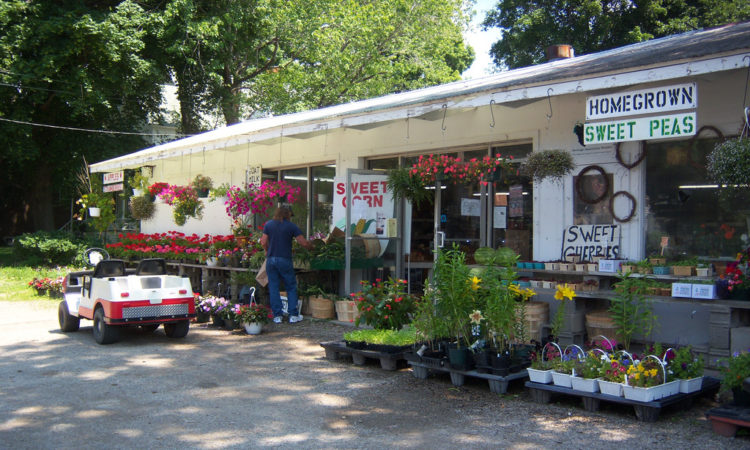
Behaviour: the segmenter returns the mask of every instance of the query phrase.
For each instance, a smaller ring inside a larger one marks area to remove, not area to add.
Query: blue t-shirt
[[[267,257],[275,257],[292,258],[292,240],[303,233],[297,225],[287,220],[280,221],[274,220],[269,220],[264,227],[263,233],[268,235],[268,248]]]

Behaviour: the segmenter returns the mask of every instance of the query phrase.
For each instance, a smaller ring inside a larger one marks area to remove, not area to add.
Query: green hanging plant
[[[138,196],[136,197],[131,197],[129,204],[131,215],[134,219],[142,220],[146,220],[150,219],[153,215],[155,210],[155,206],[150,197],[146,196]]]
[[[563,178],[571,173],[575,167],[573,158],[570,152],[563,150],[543,150],[531,153],[521,167],[521,172],[528,176],[533,178],[536,182],[549,178],[559,183]]]
[[[729,139],[716,145],[712,151],[707,157],[707,171],[710,178],[715,183],[729,187],[738,187],[747,188],[750,183],[750,138],[746,137],[736,137],[738,138]]]
[[[392,169],[388,171],[387,188],[392,194],[395,201],[403,199],[407,200],[416,206],[425,201],[432,203],[434,196],[434,191],[428,190],[426,185],[420,177],[411,176],[411,169],[407,167]]]

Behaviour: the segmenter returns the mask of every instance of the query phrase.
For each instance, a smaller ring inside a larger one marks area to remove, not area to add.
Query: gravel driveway
[[[83,321],[79,332],[66,334],[59,332],[54,304],[0,302],[0,448],[31,448],[252,448],[256,447],[353,448],[607,448],[750,448],[750,437],[726,438],[713,434],[703,414],[716,403],[701,399],[688,411],[665,411],[658,423],[637,422],[631,408],[603,405],[601,412],[588,413],[573,399],[547,405],[533,404],[521,384],[511,384],[508,395],[491,394],[486,381],[477,380],[455,389],[447,376],[420,381],[406,369],[394,372],[382,371],[376,363],[358,367],[346,361],[329,362],[318,342],[337,339],[349,328],[332,322],[307,320],[299,324],[268,325],[260,337],[216,329],[206,324],[194,324],[185,340],[170,340],[160,328],[156,333],[130,332],[118,343],[100,347],[93,340],[90,321]]]

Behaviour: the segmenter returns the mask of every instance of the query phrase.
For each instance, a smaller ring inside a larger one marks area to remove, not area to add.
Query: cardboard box
[[[672,283],[672,297],[676,297],[691,298],[693,293],[692,290],[692,284],[688,283]]]
[[[599,262],[598,272],[607,272],[614,273],[619,271],[623,262],[628,260],[613,260],[601,259]]]
[[[716,288],[714,284],[692,284],[692,297],[698,299],[716,299]]]

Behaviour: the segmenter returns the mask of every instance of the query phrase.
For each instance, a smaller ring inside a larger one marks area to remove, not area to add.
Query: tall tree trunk
[[[34,230],[44,230],[51,231],[55,229],[52,201],[53,193],[51,180],[52,178],[52,171],[50,166],[44,161],[39,161],[36,165],[36,171],[33,175],[34,181],[27,192],[26,201],[30,215],[31,223]]]
[[[180,106],[181,121],[180,132],[184,134],[196,134],[201,131],[198,107],[198,94],[200,93],[197,85],[189,73],[189,69],[185,69],[176,71],[177,85],[178,83],[177,95]]]

